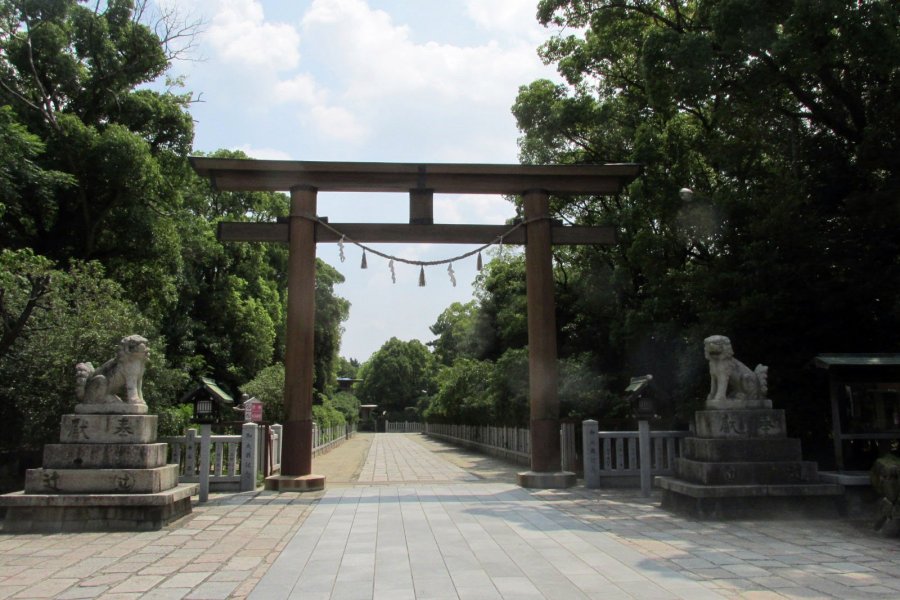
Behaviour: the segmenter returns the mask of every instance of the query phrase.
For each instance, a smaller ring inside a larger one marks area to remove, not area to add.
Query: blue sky
[[[195,121],[195,150],[209,152],[222,148],[239,149],[256,158],[329,161],[517,163],[517,129],[510,111],[519,87],[541,77],[556,78],[553,69],[542,64],[535,50],[554,32],[539,25],[534,17],[536,0],[319,0],[289,1],[229,0],[161,0],[187,17],[202,18],[205,24],[192,55],[196,60],[176,62],[170,75],[184,75],[187,89],[202,97],[190,110]],[[348,246],[345,263],[340,262],[336,245],[320,244],[317,255],[340,270],[347,280],[335,290],[352,303],[340,354],[364,361],[389,338],[432,340],[428,328],[451,302],[471,300],[475,258],[453,264],[458,286],[453,288],[445,267],[426,268],[427,287],[418,287],[418,267],[396,265],[397,283],[392,284],[387,261],[368,255],[368,270],[360,270],[361,251]],[[408,222],[407,195],[320,193],[317,212],[334,222]],[[500,224],[513,215],[512,205],[498,196],[435,196],[435,222],[445,223]],[[466,245],[378,245],[377,250],[410,259],[435,260],[455,256],[472,249]]]

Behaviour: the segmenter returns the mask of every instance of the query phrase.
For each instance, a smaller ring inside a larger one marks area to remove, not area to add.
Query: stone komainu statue
[[[706,405],[708,409],[741,408],[771,408],[771,400],[766,399],[767,389],[767,377],[768,367],[760,364],[752,371],[743,363],[735,358],[730,339],[719,334],[704,339],[704,354],[709,363],[711,386]]]
[[[90,362],[76,364],[76,394],[79,401],[85,404],[105,404],[112,403],[145,404],[142,393],[142,379],[149,356],[148,340],[138,335],[132,335],[122,339],[119,344],[116,356],[96,369]],[[115,394],[124,390],[124,399]]]

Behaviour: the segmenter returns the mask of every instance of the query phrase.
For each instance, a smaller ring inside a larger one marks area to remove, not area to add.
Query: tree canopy
[[[106,361],[121,337],[138,332],[151,340],[153,359],[145,395],[157,411],[176,401],[199,376],[211,376],[233,391],[261,374],[266,382],[284,355],[287,248],[272,244],[222,244],[215,239],[219,221],[272,221],[287,214],[289,200],[280,193],[220,193],[193,173],[186,158],[192,147],[191,93],[180,93],[180,82],[170,82],[164,92],[143,85],[163,77],[176,53],[171,42],[193,35],[195,24],[171,22],[174,13],[158,15],[161,21],[150,21],[149,3],[140,1],[0,0],[0,245],[3,249],[0,279],[0,374],[0,400],[12,430],[27,436],[4,436],[3,445],[38,444],[58,426],[59,413],[72,408],[70,368],[79,360]],[[334,394],[337,351],[350,304],[334,291],[344,277],[322,261],[317,264],[316,389],[320,402]],[[247,158],[240,152],[218,151],[213,157]]]
[[[392,337],[360,367],[359,377],[362,381],[356,386],[356,395],[363,404],[377,404],[379,409],[389,413],[388,418],[394,420],[403,420],[410,417],[415,420],[419,402],[435,391],[435,369],[434,360],[427,347],[418,340],[404,341]]]
[[[563,278],[561,344],[570,352],[592,351],[605,372],[640,374],[651,372],[678,397],[700,399],[701,339],[711,333],[729,334],[739,355],[750,361],[771,363],[775,398],[785,393],[801,424],[811,409],[811,372],[802,370],[819,351],[896,351],[900,321],[900,196],[897,131],[900,120],[898,8],[895,2],[696,0],[544,0],[539,3],[538,19],[564,28],[539,50],[545,61],[556,64],[566,83],[541,80],[522,87],[513,109],[522,133],[520,149],[523,162],[581,163],[623,161],[644,163],[644,174],[622,196],[554,199],[554,212],[569,223],[610,224],[618,229],[619,245],[609,249],[588,248],[556,251]]]
[[[787,411],[794,434],[824,437],[826,423],[810,360],[818,353],[896,351],[900,337],[900,215],[897,133],[900,128],[900,10],[895,2],[846,0],[757,2],[745,0],[541,0],[537,19],[560,29],[538,52],[562,77],[562,83],[540,80],[522,86],[512,110],[520,129],[520,160],[530,164],[643,163],[644,173],[620,195],[551,198],[553,216],[569,224],[614,226],[619,242],[611,247],[554,247],[562,417],[626,417],[620,397],[629,377],[650,373],[669,397],[664,410],[683,426],[703,401],[708,383],[701,342],[708,334],[728,334],[743,361],[770,365],[771,396]],[[513,255],[491,262],[480,277],[474,305],[450,307],[433,327],[435,353],[448,368],[429,411],[447,416],[483,394],[483,389],[458,393],[482,367],[464,361],[491,361],[494,382],[527,380],[522,356],[527,344],[521,259]],[[490,407],[497,420],[500,406],[517,407],[524,391],[492,385]],[[518,380],[500,376],[518,370]]]

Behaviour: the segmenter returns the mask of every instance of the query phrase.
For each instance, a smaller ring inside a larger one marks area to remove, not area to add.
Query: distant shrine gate
[[[324,488],[324,476],[312,474],[312,404],[315,307],[314,303],[316,242],[340,242],[339,230],[349,240],[362,243],[423,243],[488,244],[503,235],[503,243],[526,245],[526,276],[529,370],[531,470],[517,475],[521,487],[560,488],[575,485],[575,475],[561,469],[555,304],[551,249],[553,244],[614,244],[616,235],[612,228],[556,225],[550,220],[549,196],[616,194],[640,173],[640,165],[631,164],[529,166],[524,165],[407,164],[247,160],[193,157],[190,162],[199,175],[209,178],[216,189],[224,191],[290,191],[291,209],[289,217],[276,223],[220,223],[219,240],[289,243],[285,402],[287,422],[283,424],[284,437],[281,475],[268,478],[267,489],[306,491]],[[317,192],[408,192],[410,197],[410,224],[355,223],[320,225],[316,216]],[[433,197],[434,193],[522,195],[524,202],[525,226],[507,234],[510,226],[433,224]]]

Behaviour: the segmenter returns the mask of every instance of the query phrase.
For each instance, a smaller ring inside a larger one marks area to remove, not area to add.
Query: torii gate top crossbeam
[[[199,175],[209,178],[217,189],[225,191],[286,191],[298,186],[310,186],[320,191],[369,192],[408,192],[412,190],[426,190],[436,193],[481,194],[521,194],[530,190],[541,190],[550,194],[608,194],[617,192],[639,175],[642,166],[631,163],[615,163],[596,165],[521,165],[499,164],[430,164],[257,160],[190,157],[191,164]]]

